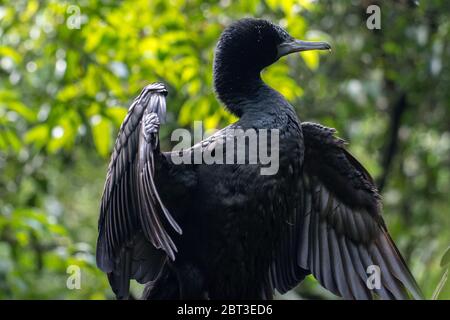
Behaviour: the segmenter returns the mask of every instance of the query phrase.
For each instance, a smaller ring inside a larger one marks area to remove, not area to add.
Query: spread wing
[[[346,299],[371,299],[377,296],[382,299],[409,299],[411,294],[416,299],[422,299],[421,292],[398,250],[389,235],[380,213],[381,208],[378,194],[371,177],[359,162],[344,148],[344,141],[333,136],[335,130],[311,123],[303,123],[302,127],[305,143],[305,160],[303,174],[299,182],[300,195],[281,247],[273,264],[270,275],[271,285],[283,293],[297,285],[310,272],[326,288],[335,294]]]
[[[107,272],[112,288],[118,297],[124,298],[128,297],[129,279],[135,279],[142,283],[155,279],[169,256],[173,261],[177,249],[169,233],[173,230],[181,234],[180,228],[162,202],[154,182],[155,166],[158,161],[168,161],[159,151],[159,124],[165,113],[165,98],[167,91],[163,84],[156,83],[146,86],[132,104],[119,132],[109,166],[101,202],[97,248],[97,264],[102,271]]]

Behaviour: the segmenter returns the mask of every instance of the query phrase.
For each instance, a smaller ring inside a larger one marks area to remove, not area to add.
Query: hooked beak
[[[278,59],[282,57],[291,53],[312,50],[331,50],[331,46],[327,42],[317,41],[309,41],[295,40],[291,40],[293,41],[284,42],[278,45],[278,53],[277,57]]]

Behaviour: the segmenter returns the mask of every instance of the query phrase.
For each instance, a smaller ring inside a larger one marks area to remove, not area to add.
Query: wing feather
[[[127,298],[129,289],[129,279],[135,279],[141,283],[151,281],[157,276],[169,257],[175,259],[176,247],[171,237],[170,230],[181,234],[181,229],[162,202],[154,181],[155,169],[155,156],[163,162],[159,149],[159,121],[163,119],[166,111],[165,97],[167,91],[162,83],[155,83],[147,86],[133,102],[121,126],[108,169],[101,203],[99,223],[99,235],[97,245],[97,264],[99,268],[108,273],[108,277],[113,290],[119,298]]]
[[[279,273],[289,269],[293,266],[303,271],[303,274],[311,273],[328,290],[346,299],[372,299],[376,297],[383,299],[422,299],[422,294],[419,288],[402,257],[389,235],[381,214],[380,198],[372,179],[367,171],[344,147],[344,141],[334,136],[335,130],[311,123],[303,123],[302,128],[306,147],[303,172],[299,178],[298,210],[294,211],[297,234],[295,243],[283,243],[277,255],[285,254],[286,250],[295,248],[296,254],[289,259],[281,259],[291,266],[278,265],[276,270],[271,272],[273,277],[279,277]],[[367,280],[371,276],[367,272],[369,266],[378,266],[380,270],[380,288],[369,288]],[[274,281],[274,287],[283,293],[294,286],[293,281],[283,281],[290,284],[280,287],[278,282]]]

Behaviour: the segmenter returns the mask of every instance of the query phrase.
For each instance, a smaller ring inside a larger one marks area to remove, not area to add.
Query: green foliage
[[[195,120],[203,120],[207,129],[223,126],[236,119],[221,108],[212,91],[212,63],[214,46],[225,25],[241,17],[252,16],[267,18],[284,26],[297,38],[330,41],[333,47],[333,53],[309,52],[283,59],[264,72],[263,78],[296,106],[301,119],[320,122],[338,129],[341,136],[349,140],[351,150],[377,178],[386,177],[383,193],[386,217],[390,230],[428,298],[432,296],[448,264],[448,250],[441,268],[440,257],[449,244],[450,142],[449,50],[450,12],[447,0],[422,1],[418,8],[407,1],[382,5],[382,30],[367,30],[365,23],[367,2],[313,1],[306,0],[260,1],[141,0],[120,2],[105,0],[57,1],[19,0],[2,2],[0,11],[0,298],[69,298],[102,299],[112,297],[106,278],[95,266],[96,222],[107,162],[119,126],[125,116],[127,107],[143,86],[154,81],[164,81],[169,87],[167,124],[162,127],[162,142],[165,149],[170,148],[168,136],[174,127],[190,127]],[[402,110],[393,161],[386,163],[384,158],[391,138],[392,118],[401,95],[406,97],[406,107]],[[309,278],[297,293],[303,297],[333,298]],[[79,265],[82,271],[81,290],[66,289],[68,265]],[[81,12],[80,29],[72,28],[73,13],[67,9],[75,4]],[[449,284],[444,282],[437,298],[450,299]]]

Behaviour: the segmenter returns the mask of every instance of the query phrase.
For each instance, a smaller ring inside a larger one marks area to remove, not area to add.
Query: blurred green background
[[[264,71],[263,78],[286,97],[296,107],[301,120],[315,121],[338,129],[340,136],[351,142],[349,148],[376,178],[384,199],[384,215],[392,235],[427,297],[431,298],[442,277],[440,299],[450,299],[450,285],[443,276],[449,264],[441,260],[450,241],[450,2],[445,0],[415,1],[331,1],[291,0],[241,1],[155,0],[121,1],[93,0],[63,1],[0,1],[0,299],[104,299],[113,297],[105,275],[95,267],[95,246],[99,205],[109,156],[119,126],[131,101],[147,83],[159,80],[169,85],[168,122],[162,129],[161,138],[165,150],[170,149],[169,134],[176,127],[190,128],[194,120],[204,120],[206,128],[219,128],[235,120],[216,101],[212,88],[212,63],[214,46],[223,28],[236,19],[248,16],[263,17],[280,24],[297,38],[329,41],[333,48],[332,53],[309,52],[285,58]],[[309,277],[303,284],[282,298],[334,298]],[[377,3],[381,9],[381,30],[369,30],[366,26],[367,6]],[[69,290],[66,286],[68,265],[78,265],[82,272],[81,289]]]

